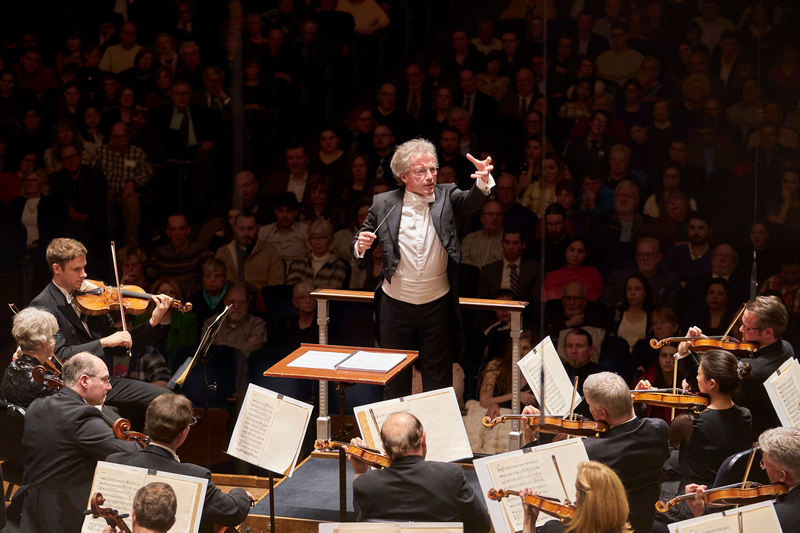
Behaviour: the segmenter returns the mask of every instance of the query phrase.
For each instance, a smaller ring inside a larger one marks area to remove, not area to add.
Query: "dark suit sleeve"
[[[459,487],[456,494],[456,498],[464,521],[464,533],[485,533],[489,531],[491,527],[490,519],[487,510],[480,499],[477,496],[468,482],[460,466],[457,465],[457,472],[454,468],[455,474],[458,478]]]
[[[116,439],[110,427],[102,418],[96,408],[89,406],[77,417],[75,424],[75,438],[79,446],[86,450],[88,454],[98,460],[103,460],[112,453],[137,451],[140,447],[135,443]]]
[[[206,492],[205,503],[203,510],[203,519],[211,521],[215,524],[230,526],[235,526],[245,521],[250,509],[250,501],[244,489],[238,488],[234,488],[227,494],[219,489],[214,483],[210,481],[211,474],[207,469],[205,478],[209,479]]]
[[[360,229],[354,235],[350,250],[352,259],[357,262],[361,262],[364,258],[359,258],[355,256],[355,245],[358,239],[358,235],[362,232],[366,231],[370,232],[374,232],[376,227],[380,224],[378,210],[382,211],[381,206],[383,205],[383,201],[375,197],[366,218]],[[378,240],[376,239],[370,249],[374,248]]]
[[[458,189],[454,184],[451,196],[451,201],[455,215],[459,216],[479,210],[488,199],[488,193],[486,194],[477,187],[477,182],[467,191]]]

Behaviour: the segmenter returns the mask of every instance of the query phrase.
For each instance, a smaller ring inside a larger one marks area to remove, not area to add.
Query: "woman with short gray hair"
[[[48,386],[37,383],[32,376],[32,369],[38,365],[43,365],[52,354],[56,342],[55,337],[59,329],[56,318],[49,311],[36,307],[29,307],[24,309],[13,318],[12,334],[19,347],[16,356],[4,373],[0,387],[3,396],[7,401],[26,408],[34,399],[54,393]],[[51,374],[45,374],[49,378],[56,378]]]

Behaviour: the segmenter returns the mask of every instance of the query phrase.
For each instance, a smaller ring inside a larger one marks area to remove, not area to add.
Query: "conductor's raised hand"
[[[375,233],[367,231],[361,231],[358,236],[356,245],[359,254],[362,254],[371,247],[374,241],[377,237]]]
[[[487,156],[485,160],[479,160],[477,159],[468,152],[465,157],[476,167],[476,171],[470,175],[474,179],[482,179],[485,183],[489,184],[489,176],[494,167],[493,166],[491,156]]]

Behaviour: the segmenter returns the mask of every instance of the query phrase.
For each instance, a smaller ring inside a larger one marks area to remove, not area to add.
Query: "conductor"
[[[383,282],[376,292],[375,299],[379,325],[379,343],[383,348],[416,349],[420,352],[419,362],[424,392],[452,385],[453,340],[461,329],[457,289],[457,274],[461,256],[461,249],[455,226],[456,217],[480,209],[494,184],[491,174],[493,168],[491,156],[481,161],[467,153],[467,157],[477,168],[471,177],[477,181],[469,191],[459,190],[455,184],[437,184],[438,164],[434,146],[425,139],[415,139],[399,145],[389,164],[400,189],[376,195],[364,224],[354,239],[354,257],[359,260],[378,240],[382,247]],[[384,397],[391,398],[409,394],[411,390],[411,373],[409,369],[399,374],[385,388]]]

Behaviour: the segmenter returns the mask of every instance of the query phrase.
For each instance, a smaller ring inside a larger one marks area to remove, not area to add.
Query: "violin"
[[[123,519],[128,517],[130,515],[126,514],[120,515],[117,510],[110,508],[104,508],[100,506],[105,503],[105,499],[100,492],[93,494],[90,500],[90,506],[91,510],[84,512],[88,515],[91,514],[93,518],[105,518],[107,525],[108,525],[118,529],[121,533],[131,533],[131,531],[125,523]]]
[[[526,504],[536,508],[545,513],[559,519],[562,523],[574,518],[575,510],[574,506],[560,503],[557,499],[542,496],[532,495],[527,495],[524,500]],[[520,495],[519,491],[490,488],[487,495],[491,500],[498,501],[506,497],[513,495]]]
[[[135,442],[143,448],[148,445],[151,441],[150,437],[142,433],[130,430],[131,424],[129,420],[124,418],[120,418],[113,422],[112,428],[115,438],[128,441]]]
[[[347,453],[362,461],[376,468],[388,468],[391,464],[391,460],[386,456],[381,454],[379,450],[361,447],[343,442],[331,440],[316,440],[314,446],[315,450],[323,450],[330,451],[336,449],[342,449]]]
[[[496,417],[493,419],[487,416],[483,417],[482,422],[485,427],[491,428],[498,424],[511,420],[520,420],[527,421],[530,426],[535,427],[537,431],[547,433],[565,433],[571,435],[590,437],[597,437],[608,430],[608,424],[603,421],[593,421],[579,415],[576,415],[573,420],[565,417],[520,414],[518,415],[504,415]]]
[[[52,390],[58,391],[63,385],[63,381],[57,377],[49,377],[46,375],[47,369],[42,365],[35,365],[31,371],[32,379],[40,385],[45,385]]]
[[[119,310],[120,306],[118,301],[117,288],[108,286],[102,282],[88,279],[83,282],[88,288],[77,291],[75,295],[75,302],[83,313],[90,316],[96,316],[105,314],[113,310]],[[126,314],[141,315],[146,311],[154,295],[147,293],[140,287],[133,285],[122,285],[121,289],[123,306]],[[191,302],[184,303],[173,299],[171,307],[182,312],[191,312],[192,306]]]
[[[743,484],[739,483],[718,487],[707,490],[702,493],[703,500],[707,506],[725,506],[754,503],[774,499],[789,492],[785,484],[779,483],[765,485],[749,481]],[[695,499],[695,492],[678,496],[666,502],[659,501],[655,503],[656,511],[663,513],[681,501]]]
[[[710,404],[710,398],[704,394],[698,394],[686,393],[682,391],[675,391],[672,389],[646,389],[631,391],[633,402],[649,405],[688,410],[695,415],[697,415]]]
[[[670,337],[659,340],[654,338],[650,340],[649,345],[654,349],[658,349],[666,344],[674,342],[690,341],[692,345],[692,351],[697,352],[702,352],[714,349],[720,349],[729,351],[733,353],[744,352],[751,354],[758,350],[758,345],[750,343],[744,343],[732,337],[727,336],[717,337],[704,337]]]

